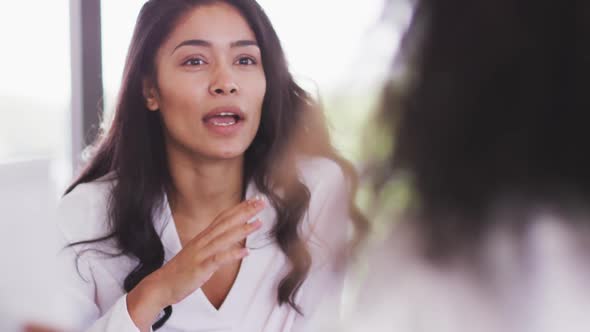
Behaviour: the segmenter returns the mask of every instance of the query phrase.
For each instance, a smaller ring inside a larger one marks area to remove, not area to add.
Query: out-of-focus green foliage
[[[352,94],[332,95],[323,100],[334,143],[343,155],[358,167],[360,179],[360,186],[356,199],[358,205],[370,221],[372,230],[375,236],[384,236],[392,225],[402,217],[402,213],[410,203],[412,196],[409,183],[409,177],[405,175],[396,175],[380,183],[374,181],[380,181],[377,172],[380,172],[390,156],[394,148],[393,135],[390,129],[383,126],[378,119],[378,111],[381,101],[381,89],[365,89],[366,94]]]
[[[383,87],[377,86],[370,89],[362,89],[365,94],[346,93],[328,96],[323,102],[331,129],[333,142],[340,151],[342,155],[354,163],[359,172],[360,186],[356,196],[356,202],[370,223],[371,232],[368,239],[369,247],[361,247],[356,257],[364,257],[364,250],[369,249],[371,245],[380,243],[388,237],[393,226],[402,219],[407,208],[412,203],[411,180],[410,176],[403,174],[394,175],[380,182],[377,172],[381,172],[391,156],[394,147],[393,132],[389,126],[385,126],[378,120],[379,110],[381,104]],[[342,309],[344,313],[354,312],[357,297],[363,292],[363,283],[369,272],[367,259],[360,259],[355,261],[347,276],[346,285],[343,296]]]

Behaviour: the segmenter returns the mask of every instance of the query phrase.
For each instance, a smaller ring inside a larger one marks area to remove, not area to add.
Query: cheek
[[[168,79],[167,81],[162,80],[160,86],[161,103],[163,104],[163,108],[167,109],[183,108],[192,105],[198,104],[198,99],[201,97],[198,95],[199,89],[199,82],[189,77],[184,77],[181,75],[175,75],[179,77]]]
[[[262,103],[264,99],[266,92],[267,85],[266,84],[266,80],[263,80],[263,81],[260,88],[260,103]]]
[[[256,111],[256,122],[257,122],[256,126],[257,128],[260,124],[261,118],[263,110],[262,109],[265,95],[266,91],[266,86],[265,81],[263,81],[257,85],[253,85],[252,98],[253,107]]]
[[[262,107],[262,103],[263,103],[266,92],[266,81],[264,76],[262,76],[262,77],[253,82],[251,86],[253,87],[252,96],[259,109],[263,108]]]
[[[203,104],[198,101],[203,99],[199,94],[194,82],[180,80],[176,80],[173,85],[168,82],[163,82],[160,86],[161,107],[160,108],[162,119],[167,131],[178,139],[189,137],[195,131],[195,126],[200,120],[200,108]]]
[[[199,93],[204,89],[203,84],[203,79],[199,79],[198,75],[196,75],[181,71],[169,62],[159,67],[158,74],[158,83],[160,98],[161,108],[163,112],[173,113],[177,113],[192,109],[199,104],[199,100],[203,98]]]

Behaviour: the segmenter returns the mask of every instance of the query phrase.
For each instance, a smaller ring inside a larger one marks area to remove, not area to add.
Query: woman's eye
[[[206,64],[206,63],[203,59],[197,58],[192,58],[186,61],[185,61],[184,65],[193,66],[200,66]]]
[[[257,62],[253,59],[249,57],[242,57],[238,59],[237,63],[240,65],[255,65]]]

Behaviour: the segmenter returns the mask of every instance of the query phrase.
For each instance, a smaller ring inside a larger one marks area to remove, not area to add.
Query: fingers
[[[246,223],[264,208],[264,201],[258,196],[257,198],[243,202],[221,214],[208,228],[191,240],[190,244],[186,246],[170,261],[162,268],[169,281],[166,287],[173,289],[173,293],[178,295],[172,296],[176,301],[185,297],[205,282],[222,266],[240,260],[248,255],[248,250],[237,245],[251,234],[261,228],[262,223],[259,219],[251,223]]]
[[[265,208],[265,202],[261,196],[256,197],[245,201],[228,210],[225,211],[218,216],[209,227],[200,237],[201,245],[208,245],[210,241],[225,232],[234,227],[245,223],[251,219],[257,214]]]
[[[217,223],[222,224],[231,220],[237,219],[246,221],[253,217],[258,213],[263,210],[266,204],[262,196],[258,195],[256,197],[244,201],[232,208],[223,212],[215,219],[214,224]]]
[[[234,248],[228,250],[222,251],[210,256],[204,261],[202,266],[205,273],[211,274],[213,273],[222,266],[241,259],[245,257],[249,254],[249,250],[246,248],[238,248],[234,247]]]
[[[260,229],[262,225],[262,223],[259,219],[251,223],[242,225],[232,228],[216,237],[217,238],[212,239],[205,249],[205,251],[212,253],[223,250],[241,241],[254,232]]]

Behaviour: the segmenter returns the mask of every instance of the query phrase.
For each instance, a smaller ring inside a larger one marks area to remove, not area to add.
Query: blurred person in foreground
[[[377,196],[393,184],[406,183],[411,194],[408,205],[385,242],[376,246],[369,259],[369,277],[361,288],[361,295],[346,331],[503,331],[588,331],[590,323],[590,157],[588,153],[590,113],[588,90],[590,86],[590,1],[503,0],[419,0],[414,2],[414,14],[393,67],[391,80],[384,91],[380,121],[392,147],[375,179]],[[382,211],[395,202],[381,203]],[[388,214],[389,222],[397,218]]]

